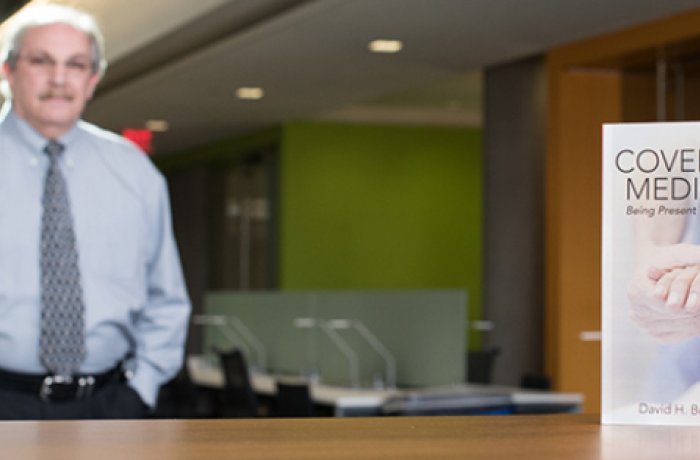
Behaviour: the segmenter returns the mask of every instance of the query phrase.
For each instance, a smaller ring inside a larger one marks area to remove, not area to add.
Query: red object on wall
[[[153,134],[150,130],[146,129],[127,128],[122,131],[122,136],[136,144],[139,148],[147,154],[152,154],[152,142]]]

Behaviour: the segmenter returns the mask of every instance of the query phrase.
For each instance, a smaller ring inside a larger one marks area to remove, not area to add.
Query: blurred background
[[[463,304],[458,352],[486,362],[472,372],[488,371],[488,382],[510,385],[532,384],[585,394],[587,411],[598,411],[600,372],[600,122],[697,119],[700,0],[356,0],[69,0],[61,2],[91,11],[104,29],[110,66],[84,118],[134,140],[166,175],[170,188],[176,234],[196,315],[212,312],[207,297],[219,293],[369,292],[384,291],[458,291]],[[191,353],[203,352],[207,327],[194,325],[187,345]],[[0,8],[3,19],[31,2],[5,0]]]

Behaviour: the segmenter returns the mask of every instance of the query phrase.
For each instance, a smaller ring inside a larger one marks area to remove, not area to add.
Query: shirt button
[[[35,167],[38,165],[38,159],[35,157],[30,157],[29,162],[30,166]]]

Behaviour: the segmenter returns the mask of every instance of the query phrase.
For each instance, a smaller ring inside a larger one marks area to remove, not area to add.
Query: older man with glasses
[[[166,182],[146,156],[128,141],[79,119],[106,68],[102,36],[91,15],[62,5],[43,5],[24,8],[9,21],[1,52],[5,102],[0,119],[0,419],[142,418],[155,405],[159,386],[172,377],[181,366],[190,307],[171,225]]]

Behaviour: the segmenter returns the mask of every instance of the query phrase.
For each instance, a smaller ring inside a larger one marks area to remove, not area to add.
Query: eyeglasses
[[[47,54],[34,54],[28,53],[18,55],[18,59],[24,59],[32,70],[39,73],[46,74],[53,73],[59,64],[57,61]],[[86,57],[73,57],[62,64],[68,74],[74,76],[84,76],[91,72],[93,67],[91,60]]]

